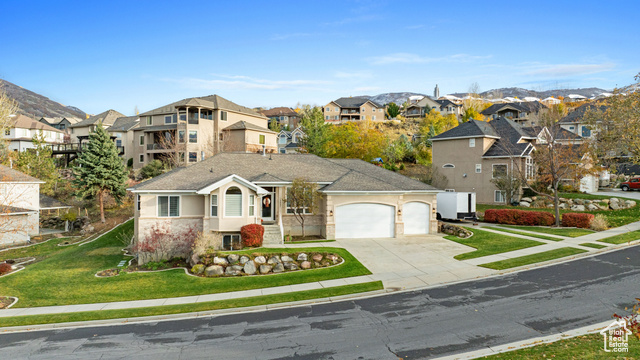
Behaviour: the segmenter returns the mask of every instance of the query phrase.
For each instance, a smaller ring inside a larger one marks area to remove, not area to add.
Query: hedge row
[[[566,227],[589,228],[592,220],[594,219],[594,215],[587,213],[563,213],[562,216],[562,227]]]
[[[489,209],[485,211],[484,217],[484,221],[494,223],[514,225],[527,225],[531,226],[535,225],[546,226],[550,226],[555,224],[555,216],[547,212],[539,211],[531,211],[512,209]]]
[[[263,225],[255,224],[250,224],[241,227],[241,237],[244,247],[258,247],[262,246],[263,241],[264,229]]]

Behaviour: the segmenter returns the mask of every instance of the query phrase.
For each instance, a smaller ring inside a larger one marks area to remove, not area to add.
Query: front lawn
[[[322,269],[290,272],[276,275],[211,278],[197,277],[186,275],[183,269],[177,269],[158,272],[136,273],[125,273],[109,278],[98,278],[93,276],[99,271],[115,267],[122,260],[127,260],[131,258],[122,255],[123,245],[119,238],[120,232],[133,233],[133,221],[129,221],[110,233],[95,241],[82,246],[75,245],[52,250],[40,261],[15,274],[0,278],[0,296],[17,296],[20,300],[15,307],[28,307],[77,304],[136,300],[197,295],[263,288],[311,282],[364,275],[371,273],[347,251],[340,248],[302,248],[294,250],[301,252],[330,252],[341,256],[346,262],[341,265]],[[264,251],[270,253],[291,252],[291,249],[276,248],[245,250],[249,253]],[[3,258],[7,258],[5,253],[0,253]],[[28,254],[38,248],[23,253]]]
[[[507,229],[499,227],[486,227],[489,229],[509,233],[520,235],[537,238],[546,240],[555,241],[562,241],[563,239],[561,238],[553,237],[542,235],[529,233],[520,231],[512,230]]]
[[[605,352],[603,349],[603,336],[599,334],[591,334],[562,340],[551,343],[536,345],[532,347],[511,351],[485,357],[487,359],[502,359],[517,360],[540,359],[583,359],[587,360],[600,359],[640,359],[640,341],[634,336],[629,336],[629,353],[623,353]]]
[[[522,249],[535,246],[544,245],[543,243],[536,241],[502,235],[480,230],[475,228],[466,228],[475,234],[470,237],[465,239],[450,235],[444,238],[464,245],[472,247],[478,250],[461,254],[453,257],[458,260],[466,260],[491,255]]]
[[[639,221],[640,217],[640,203],[633,208],[620,210],[609,210],[585,211],[585,213],[598,214],[603,214],[606,218],[610,227],[619,227],[634,222]],[[483,212],[489,209],[514,209],[536,211],[545,211],[554,214],[554,208],[526,208],[517,206],[497,205],[477,204],[476,208],[478,212]],[[565,198],[579,198],[587,200],[595,200],[610,199],[612,196],[606,196],[586,194],[576,193],[563,193],[559,195]],[[560,214],[574,212],[576,211],[566,210],[560,210]],[[628,199],[620,198],[623,201]]]
[[[0,318],[0,327],[21,326],[39,324],[61,323],[68,322],[98,320],[127,318],[186,313],[255,306],[322,298],[380,290],[384,288],[381,281],[380,281],[295,292],[284,294],[264,295],[262,296],[197,303],[117,310],[92,311],[84,312],[23,316]]]
[[[555,259],[578,254],[589,251],[581,249],[567,247],[524,256],[504,260],[478,265],[480,266],[496,270],[502,270],[537,263]]]
[[[514,229],[530,231],[560,236],[573,238],[594,233],[594,231],[586,229],[578,228],[565,228],[551,227],[529,226],[505,225],[499,225],[502,227],[506,227]]]
[[[606,238],[597,241],[613,244],[620,244],[629,242],[640,239],[640,230],[635,230],[637,231],[634,231]]]
[[[579,245],[587,247],[596,248],[594,249],[599,249],[606,248],[607,246],[594,243],[583,243],[579,244]]]

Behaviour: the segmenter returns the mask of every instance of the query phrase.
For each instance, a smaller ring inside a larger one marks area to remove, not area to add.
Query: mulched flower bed
[[[6,308],[14,302],[14,300],[13,298],[5,297],[0,297],[0,309],[4,309]]]

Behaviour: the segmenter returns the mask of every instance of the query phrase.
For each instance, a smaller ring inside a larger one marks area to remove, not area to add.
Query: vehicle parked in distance
[[[633,178],[629,180],[620,184],[622,191],[639,190],[640,190],[640,178]]]

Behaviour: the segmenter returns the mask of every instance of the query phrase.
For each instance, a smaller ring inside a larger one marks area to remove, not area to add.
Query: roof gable
[[[44,182],[34,177],[28,175],[17,170],[1,165],[0,166],[0,183],[6,182],[27,183],[44,183]]]
[[[480,121],[471,118],[470,120],[457,126],[430,139],[433,141],[458,138],[485,137],[491,137],[495,138],[500,137],[488,122]]]

